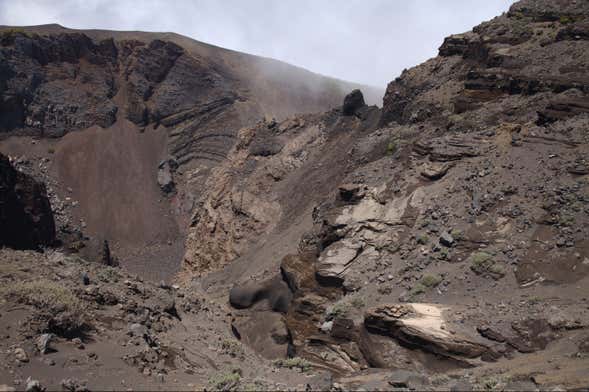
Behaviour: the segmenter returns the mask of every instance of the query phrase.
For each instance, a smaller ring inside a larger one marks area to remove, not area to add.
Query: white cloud
[[[383,87],[405,68],[411,67],[435,55],[444,37],[450,34],[462,32],[507,10],[512,0],[416,0],[412,1],[390,0],[222,0],[50,0],[0,0],[0,25],[29,25],[56,23],[73,28],[92,28],[126,30],[171,31],[186,35],[198,40],[232,49],[279,59],[327,75]]]

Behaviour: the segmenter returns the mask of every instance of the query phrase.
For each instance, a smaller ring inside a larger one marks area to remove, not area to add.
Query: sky
[[[476,25],[508,10],[512,0],[241,0],[0,0],[0,25],[22,26],[55,23],[71,28],[176,32],[211,44],[248,53],[274,58],[329,76],[384,88],[388,82],[399,76],[402,70],[418,64],[434,56],[446,36],[467,31]]]

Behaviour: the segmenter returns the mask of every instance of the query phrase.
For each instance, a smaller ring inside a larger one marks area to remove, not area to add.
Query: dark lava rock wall
[[[34,249],[52,244],[55,239],[55,223],[49,200],[46,193],[45,185],[36,181],[31,177],[15,169],[6,156],[0,154],[0,246],[6,246],[18,249]]]

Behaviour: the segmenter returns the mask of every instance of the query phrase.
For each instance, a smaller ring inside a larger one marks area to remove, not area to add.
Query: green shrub
[[[443,278],[439,275],[426,275],[421,278],[420,283],[424,286],[428,288],[432,288],[438,286],[443,280]]]
[[[302,372],[305,372],[311,369],[312,365],[309,361],[303,358],[297,357],[292,358],[284,359],[279,359],[274,361],[274,365],[279,368],[298,369]]]
[[[424,245],[428,243],[429,241],[429,236],[426,234],[419,234],[416,240],[418,244]]]
[[[4,45],[8,45],[13,43],[16,36],[19,35],[25,36],[27,37],[31,37],[31,35],[20,28],[10,28],[8,29],[4,29],[0,31],[0,43]]]
[[[471,253],[470,259],[471,263],[471,267],[473,270],[476,269],[485,268],[489,265],[493,263],[494,263],[492,255],[488,253],[484,252],[476,252],[472,254]]]
[[[412,299],[418,295],[425,293],[427,291],[427,287],[423,285],[424,284],[418,282],[413,286],[409,292],[409,298]]]
[[[96,275],[99,280],[106,283],[113,282],[117,283],[120,279],[120,275],[116,268],[114,268],[109,266],[105,266],[97,272]]]
[[[504,276],[506,272],[505,271],[504,267],[496,263],[491,254],[484,252],[474,252],[470,257],[471,266],[470,267],[472,271],[479,275],[490,276],[495,279],[498,279]]]
[[[13,299],[17,302],[33,306],[40,309],[55,313],[63,312],[82,313],[85,307],[82,302],[67,288],[55,282],[44,280],[29,282],[15,282],[2,289],[2,294],[7,298]]]
[[[462,239],[463,237],[463,233],[461,230],[457,229],[453,229],[450,233],[454,240],[458,241]]]
[[[398,147],[398,143],[396,139],[391,139],[388,144],[387,147],[386,154],[388,155],[392,155],[397,151]]]
[[[230,339],[225,339],[227,340],[223,340],[221,347],[223,352],[233,357],[235,357],[239,356],[244,353],[243,352],[240,342],[236,340]]]
[[[350,301],[350,303],[354,308],[359,309],[363,308],[365,305],[364,299],[357,295],[355,295]]]
[[[51,332],[66,338],[79,337],[92,327],[87,323],[86,308],[85,304],[80,300],[76,296],[71,290],[55,282],[44,280],[31,282],[18,282],[10,284],[0,290],[3,297],[24,304],[30,305],[34,307],[36,312],[35,323],[30,326],[40,332]]]
[[[241,379],[241,371],[238,369],[234,369],[230,371],[226,371],[218,373],[213,376],[208,380],[208,384],[211,390],[220,391],[230,391],[237,390],[237,388]]]
[[[342,302],[336,302],[332,307],[327,310],[326,314],[326,318],[331,318],[332,319],[346,316],[349,312],[350,310],[350,306],[348,303]]]
[[[449,257],[449,252],[447,248],[442,248],[439,253],[439,257],[438,258],[442,260],[447,260]]]

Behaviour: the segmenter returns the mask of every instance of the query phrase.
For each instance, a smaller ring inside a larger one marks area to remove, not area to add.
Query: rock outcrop
[[[364,99],[362,92],[357,89],[351,92],[345,96],[342,108],[343,115],[351,115],[355,114],[358,110],[366,105]]]
[[[0,246],[6,246],[17,249],[35,249],[51,245],[55,239],[55,224],[51,207],[44,184],[38,182],[29,176],[15,169],[6,155],[0,154],[0,233]]]
[[[451,324],[452,314],[447,314],[450,310],[437,305],[411,303],[413,304],[383,305],[367,311],[364,320],[364,324],[369,330],[390,336],[397,339],[404,344],[432,352],[441,356],[475,358],[480,356],[489,348],[479,342],[473,330],[470,337],[466,332],[459,333],[460,327],[456,324]]]

